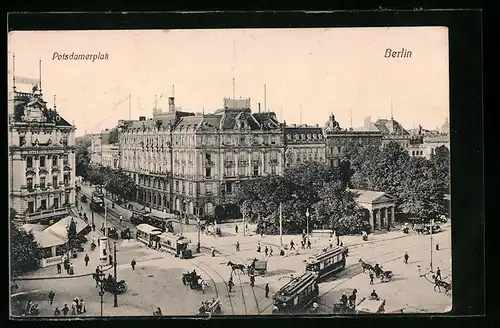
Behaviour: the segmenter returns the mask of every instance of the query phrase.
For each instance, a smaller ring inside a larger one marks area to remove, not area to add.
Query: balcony
[[[38,212],[30,213],[27,214],[27,220],[30,221],[40,220],[49,218],[55,216],[60,216],[67,215],[69,211],[65,208],[58,208],[60,209],[44,210]]]
[[[261,160],[257,160],[253,159],[251,163],[253,164],[251,165],[260,165],[261,164]]]
[[[234,163],[236,163],[232,160],[225,160],[224,162],[224,166],[226,167],[230,167],[234,166]]]

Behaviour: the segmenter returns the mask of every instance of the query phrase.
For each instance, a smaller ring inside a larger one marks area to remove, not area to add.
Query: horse
[[[359,259],[359,264],[360,262],[362,267],[363,273],[367,270],[370,271],[375,271],[373,266],[365,262],[361,259]]]
[[[239,270],[244,274],[245,272],[245,265],[241,264],[237,264],[230,261],[227,264],[227,266],[231,266],[232,272]]]
[[[435,279],[434,291],[436,291],[436,287],[437,287],[439,292],[441,292],[441,288],[442,286],[445,290],[445,294],[448,295],[451,291],[451,283],[446,282],[441,280]]]

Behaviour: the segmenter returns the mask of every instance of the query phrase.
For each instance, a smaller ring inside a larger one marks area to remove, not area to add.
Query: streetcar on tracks
[[[91,211],[98,213],[104,213],[105,209],[105,205],[104,196],[102,193],[93,193],[91,197],[90,203],[90,207]]]
[[[316,301],[319,295],[319,287],[317,281],[318,276],[315,272],[307,271],[298,277],[293,278],[276,293],[273,298],[273,313],[290,313],[301,312],[308,309],[309,305]]]
[[[138,226],[137,224],[136,239],[149,247],[151,247],[155,248],[159,245],[160,239],[159,235],[163,234],[161,230],[153,226],[146,224],[139,224]]]
[[[188,250],[188,245],[190,244],[190,240],[185,237],[178,234],[173,233],[169,232],[164,232],[157,237],[159,237],[161,249],[167,252],[172,254],[177,257],[180,257],[185,259],[193,257],[190,250]]]
[[[321,280],[334,273],[340,271],[344,269],[346,264],[346,259],[348,248],[339,246],[335,246],[325,251],[312,256],[306,260],[306,271],[313,272],[318,275],[318,280]]]
[[[143,209],[134,209],[131,216],[130,221],[133,225],[147,224],[155,227],[163,232],[167,231],[173,233],[174,231],[172,221],[177,219],[177,216],[173,214],[167,213],[158,212],[154,214],[150,211]]]

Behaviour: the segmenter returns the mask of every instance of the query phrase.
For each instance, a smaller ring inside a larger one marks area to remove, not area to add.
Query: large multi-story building
[[[35,222],[50,224],[69,214],[67,210],[75,204],[75,127],[60,116],[54,105],[53,109],[47,108],[47,103],[43,100],[42,91],[35,85],[31,93],[13,91],[13,109],[9,116],[9,175],[10,207],[17,211],[16,219],[30,223]]]
[[[345,148],[350,142],[355,140],[363,144],[372,144],[380,146],[382,142],[383,135],[377,128],[370,128],[369,124],[363,128],[357,129],[342,129],[339,124],[335,119],[335,117],[332,113],[326,123],[323,130],[325,138],[326,156],[327,164],[332,167],[337,167],[342,159]]]
[[[254,177],[270,174],[281,174],[284,168],[284,139],[283,126],[278,122],[274,113],[252,113],[250,109],[250,99],[224,99],[224,107],[211,114],[196,114],[175,110],[174,98],[169,98],[169,111],[163,114],[157,110],[153,118],[148,120],[142,118],[128,127],[121,136],[122,159],[123,169],[133,175],[140,188],[138,198],[154,208],[174,210],[190,215],[213,214],[216,205],[231,201],[232,196],[240,181]]]
[[[102,137],[101,133],[90,134],[91,144],[89,148],[90,158],[90,164],[93,165],[97,166],[102,165]]]

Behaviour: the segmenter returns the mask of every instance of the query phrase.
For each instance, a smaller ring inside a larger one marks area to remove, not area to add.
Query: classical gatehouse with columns
[[[355,193],[356,201],[358,205],[368,210],[369,212],[371,231],[380,230],[390,230],[390,226],[395,222],[395,197],[392,196],[384,192],[365,190],[349,190],[354,193]]]

